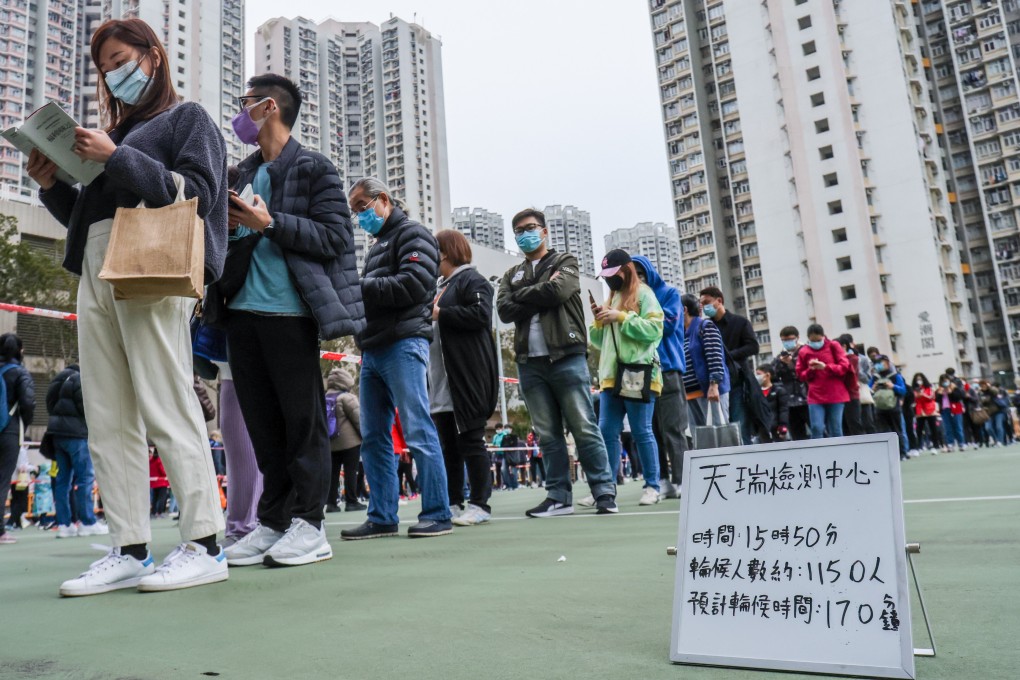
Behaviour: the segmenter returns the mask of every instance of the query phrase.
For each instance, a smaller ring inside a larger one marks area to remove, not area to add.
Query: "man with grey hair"
[[[445,466],[435,425],[431,419],[427,378],[433,328],[431,308],[436,291],[439,255],[438,243],[429,229],[409,218],[380,179],[366,178],[356,182],[348,192],[359,226],[377,239],[367,255],[362,280],[362,298],[365,305],[366,325],[356,338],[363,357],[360,384],[362,459],[371,491],[367,521],[359,527],[341,530],[341,539],[352,540],[397,536],[399,527],[399,485],[391,431],[396,410],[400,417],[406,442],[417,466],[423,507],[417,524],[408,529],[408,537],[431,537],[452,533]]]

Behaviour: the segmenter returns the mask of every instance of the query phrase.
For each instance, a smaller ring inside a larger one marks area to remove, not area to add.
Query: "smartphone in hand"
[[[590,289],[588,292],[589,296],[590,306],[592,310],[593,314],[597,315],[600,310],[600,308],[597,303]]]

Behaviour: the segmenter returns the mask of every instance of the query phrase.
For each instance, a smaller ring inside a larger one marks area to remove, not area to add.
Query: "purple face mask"
[[[255,122],[251,117],[251,111],[258,106],[266,101],[265,99],[250,108],[243,109],[234,116],[232,120],[232,127],[238,137],[244,144],[253,145],[257,143],[259,133],[265,121],[265,117]]]

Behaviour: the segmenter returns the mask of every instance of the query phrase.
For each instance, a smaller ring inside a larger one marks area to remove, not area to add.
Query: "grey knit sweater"
[[[51,189],[40,191],[40,199],[54,217],[68,229],[64,268],[80,275],[90,224],[113,217],[118,207],[136,207],[141,199],[153,207],[169,205],[176,199],[176,187],[171,175],[172,170],[185,178],[185,198],[199,198],[199,214],[205,221],[205,283],[209,284],[221,276],[227,244],[227,204],[226,151],[222,133],[204,108],[195,103],[183,103],[134,126],[128,132],[117,130],[110,134],[118,147],[106,164],[105,172],[87,187],[73,187],[58,181]]]

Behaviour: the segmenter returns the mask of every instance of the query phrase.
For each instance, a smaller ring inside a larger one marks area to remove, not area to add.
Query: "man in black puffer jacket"
[[[431,418],[427,378],[432,334],[432,304],[436,291],[439,254],[436,238],[424,226],[410,219],[396,204],[389,189],[379,179],[367,178],[358,181],[348,192],[360,227],[377,238],[368,254],[362,280],[362,294],[365,306],[366,328],[356,338],[363,355],[360,383],[362,458],[371,492],[367,521],[359,527],[341,531],[342,539],[354,540],[398,535],[398,508],[399,490],[391,431],[394,420],[394,408],[398,410],[408,448],[417,464],[423,506],[417,524],[408,530],[409,537],[430,537],[452,533],[446,471],[436,428]]]
[[[303,149],[290,132],[297,119],[303,97],[295,84],[280,75],[264,74],[252,78],[233,127],[243,142],[257,142],[260,148],[240,164],[236,189],[245,190],[250,183],[254,197],[251,202],[232,195],[229,216],[234,229],[223,276],[215,287],[217,299],[227,299],[226,326],[230,365],[241,410],[249,431],[263,481],[256,529],[225,550],[230,566],[261,564],[269,566],[301,566],[333,557],[323,526],[331,465],[324,392],[319,363],[319,341],[357,333],[363,322],[349,210],[334,165],[320,154]]]
[[[76,364],[70,364],[51,381],[46,393],[46,404],[49,415],[47,433],[53,436],[58,473],[54,485],[54,499],[58,528],[57,538],[107,534],[109,528],[97,522],[93,508],[92,492],[95,476],[87,440],[88,434],[81,386],[80,367]],[[72,523],[71,494],[75,486],[73,503],[80,527]]]

